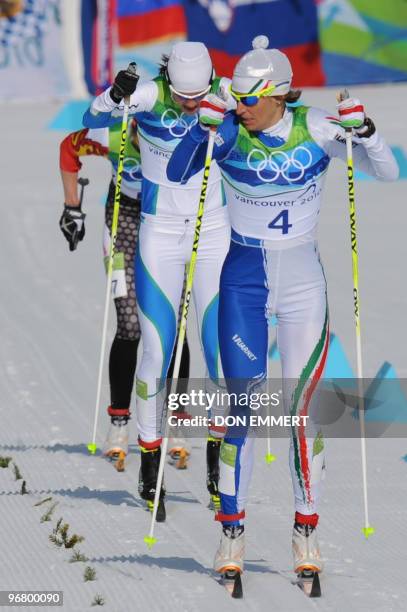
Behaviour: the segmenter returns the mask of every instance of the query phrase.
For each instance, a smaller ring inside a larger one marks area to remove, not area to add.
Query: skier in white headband
[[[156,405],[157,379],[161,381],[159,387],[164,386],[177,332],[177,317],[186,266],[190,258],[203,173],[199,172],[187,186],[176,186],[168,180],[166,174],[167,163],[174,148],[198,121],[199,103],[208,92],[230,84],[230,80],[216,77],[208,51],[201,42],[181,42],[174,45],[169,57],[164,57],[159,76],[136,87],[137,79],[132,70],[120,71],[113,85],[95,99],[84,117],[86,127],[102,127],[121,120],[124,96],[130,96],[130,113],[137,118],[141,158],[142,176],[141,228],[135,262],[135,282],[143,345],[143,356],[137,375],[137,404],[136,415],[141,453],[140,494],[151,507],[154,497],[161,443],[160,420]],[[230,229],[219,169],[214,163],[210,174],[193,289],[199,327],[199,333],[210,380],[216,381],[220,377],[217,327],[218,295],[220,271],[228,248]],[[208,488],[215,502],[219,501],[217,486],[220,439],[224,432],[212,427],[210,431],[207,447],[208,463]],[[184,442],[172,449],[182,459],[177,464],[184,468],[187,451]],[[158,516],[161,521],[165,510],[161,501]]]

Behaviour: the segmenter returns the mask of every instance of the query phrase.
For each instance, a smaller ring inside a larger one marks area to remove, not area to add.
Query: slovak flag
[[[188,40],[201,41],[208,47],[217,73],[223,76],[231,76],[235,65],[241,56],[252,48],[251,40],[260,34],[265,34],[269,39],[271,48],[277,48],[286,53],[292,64],[294,75],[293,86],[320,86],[326,82],[322,66],[319,41],[317,5],[315,0],[184,0],[184,8],[187,20],[187,32]]]

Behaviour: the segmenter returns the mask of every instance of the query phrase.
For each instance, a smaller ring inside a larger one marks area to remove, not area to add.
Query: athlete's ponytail
[[[168,67],[169,55],[165,54],[162,54],[161,59],[161,61],[159,65],[159,75],[168,79],[167,68]]]
[[[290,89],[288,93],[283,96],[284,102],[287,103],[296,103],[302,94],[302,90],[294,90]]]

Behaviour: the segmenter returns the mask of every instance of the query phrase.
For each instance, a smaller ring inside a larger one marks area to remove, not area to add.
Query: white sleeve
[[[109,128],[90,128],[87,134],[87,138],[100,144],[105,147],[109,147]]]
[[[368,138],[353,137],[353,157],[356,168],[382,181],[392,181],[398,179],[399,171],[397,162],[390,148],[377,131]],[[310,108],[307,117],[308,128],[313,138],[326,152],[330,158],[338,157],[346,163],[347,159],[345,131],[338,123],[338,118],[331,115],[325,111],[315,108]]]
[[[132,115],[137,113],[151,110],[156,102],[158,94],[158,89],[157,84],[153,81],[148,81],[138,86],[135,92],[130,97],[129,113]],[[91,107],[91,113],[94,114],[116,111],[115,115],[124,109],[124,104],[122,100],[119,104],[114,102],[110,96],[111,86],[93,100]]]

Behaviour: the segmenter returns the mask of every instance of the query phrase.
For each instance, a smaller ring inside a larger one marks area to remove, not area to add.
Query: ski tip
[[[308,570],[304,570],[298,574],[298,579],[297,584],[302,591],[307,597],[312,598],[317,598],[321,597],[321,587],[319,577],[319,573],[316,571]]]
[[[92,443],[89,443],[87,446],[87,448],[90,454],[95,454],[97,450],[97,445]]]
[[[375,533],[375,528],[370,526],[368,527],[363,527],[362,530],[363,533],[366,539],[367,539],[372,535]]]
[[[272,462],[276,461],[277,457],[274,455],[270,453],[267,453],[265,456],[265,461],[267,464],[271,464]]]
[[[229,570],[222,574],[221,580],[221,584],[224,586],[231,597],[237,599],[243,599],[243,588],[241,576],[240,572],[236,570]]]
[[[154,537],[150,536],[146,536],[144,537],[144,541],[149,549],[150,551],[151,549],[157,541],[158,540]]]
[[[232,592],[231,594],[232,598],[238,599],[242,599],[243,597],[243,589],[241,577],[240,573],[238,573],[235,579],[234,587]]]

